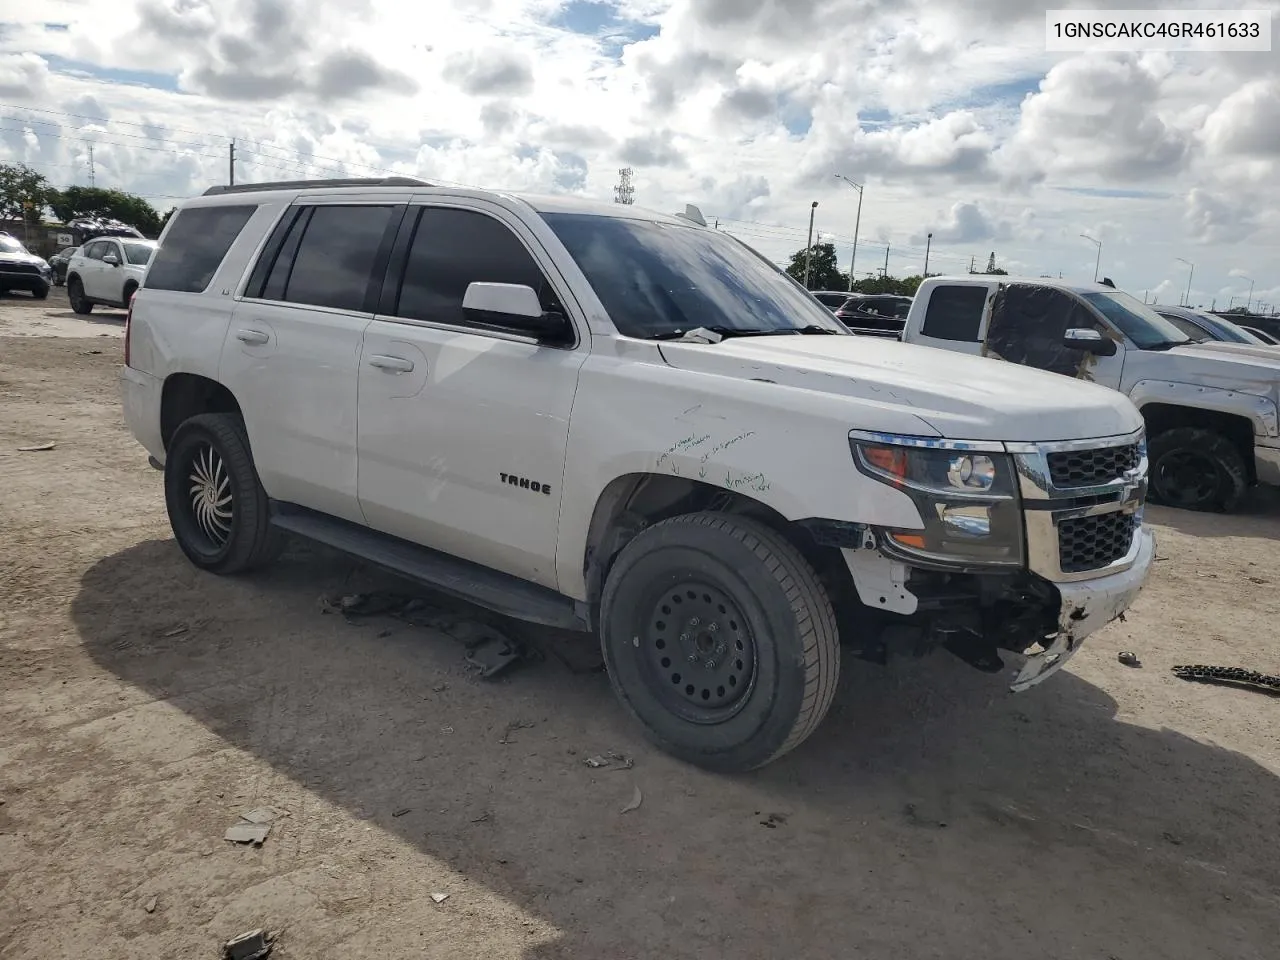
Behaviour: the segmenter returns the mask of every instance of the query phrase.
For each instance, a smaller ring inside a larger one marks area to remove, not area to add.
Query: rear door
[[[928,290],[923,320],[918,330],[913,330],[906,338],[909,342],[974,355],[981,355],[983,347],[982,341],[989,303],[995,294],[991,283],[958,281],[939,284]]]
[[[462,311],[463,296],[470,282],[522,283],[538,290],[544,308],[571,316],[574,309],[551,260],[527,227],[501,208],[477,200],[410,207],[388,277],[403,276],[403,283],[384,292],[383,310],[367,329],[359,372],[359,488],[361,505],[370,526],[555,589],[555,550],[571,408],[588,347],[581,322],[566,346],[544,345],[530,338],[470,325]]]
[[[1002,284],[993,303],[985,336],[984,355],[1114,387],[1119,386],[1125,353],[1125,341],[1099,320],[1092,310],[1070,293],[1050,286],[1020,283]],[[1068,329],[1094,329],[1118,344],[1114,356],[1107,357],[1064,346],[1063,341]]]
[[[272,497],[355,522],[364,522],[357,495],[357,374],[363,335],[373,316],[390,247],[404,209],[403,201],[382,196],[349,195],[335,198],[302,198],[285,211],[260,255],[232,317],[222,352],[220,377],[240,401],[258,473],[267,492]]]

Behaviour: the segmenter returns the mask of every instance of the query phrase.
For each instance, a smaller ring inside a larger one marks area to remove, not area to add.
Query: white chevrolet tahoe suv
[[[1150,501],[1192,510],[1227,511],[1240,507],[1251,484],[1280,486],[1280,353],[1271,346],[1199,341],[1131,295],[1100,283],[1073,284],[1051,279],[977,276],[947,277],[926,278],[914,297],[902,336],[903,342],[997,358],[1105,385],[1126,394],[1141,411],[1150,443]]]
[[[197,567],[229,575],[273,559],[285,532],[323,542],[509,617],[598,634],[615,691],[654,741],[678,757],[719,771],[756,768],[798,746],[820,722],[835,692],[841,649],[871,659],[942,646],[983,671],[1002,670],[1001,649],[1020,655],[1013,690],[1029,688],[1059,668],[1087,636],[1122,613],[1145,583],[1154,543],[1142,520],[1147,468],[1142,420],[1131,401],[1109,389],[1004,363],[852,335],[791,279],[732,237],[689,221],[613,204],[437,188],[413,179],[217,186],[183,205],[168,223],[127,322],[122,387],[126,422],[164,474],[167,509],[179,546]]]

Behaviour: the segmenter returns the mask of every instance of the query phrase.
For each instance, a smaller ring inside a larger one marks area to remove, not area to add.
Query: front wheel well
[[[854,611],[842,609],[849,603],[857,604],[852,577],[839,549],[819,544],[804,526],[790,521],[772,507],[747,495],[695,480],[666,475],[641,473],[625,475],[614,479],[599,496],[592,516],[583,563],[589,603],[596,610],[606,580],[615,560],[626,545],[644,529],[671,517],[698,512],[719,512],[749,516],[774,529],[795,546],[816,571],[840,620]]]
[[[216,381],[202,376],[186,373],[177,373],[169,376],[164,382],[161,404],[161,438],[166,451],[177,427],[193,416],[206,413],[228,413],[241,414],[240,406],[229,389]]]
[[[1249,472],[1250,483],[1257,481],[1253,449],[1254,432],[1252,423],[1246,416],[1168,403],[1150,403],[1143,406],[1140,411],[1145,421],[1148,441],[1169,430],[1188,427],[1212,431],[1227,438],[1239,452]]]

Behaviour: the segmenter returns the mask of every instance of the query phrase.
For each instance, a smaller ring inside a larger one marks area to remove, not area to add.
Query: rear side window
[[[268,300],[354,311],[364,311],[377,260],[396,209],[394,205],[317,205],[299,209],[287,227],[278,251],[270,264],[260,261],[252,275],[246,294]]]
[[[537,291],[544,309],[565,312],[529,251],[510,229],[492,217],[472,211],[442,208],[423,208],[414,232],[395,314],[400,317],[456,325],[467,325],[461,305],[468,285],[473,282],[489,282],[527,285]]]
[[[937,286],[930,295],[921,335],[932,338],[965,342],[977,342],[988,290],[985,286]]]
[[[255,205],[186,208],[178,211],[151,263],[145,281],[145,288],[197,293],[206,289],[232,244],[256,209]]]

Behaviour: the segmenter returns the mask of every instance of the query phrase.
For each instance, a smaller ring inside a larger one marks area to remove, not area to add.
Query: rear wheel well
[[[193,416],[206,413],[242,413],[234,396],[224,385],[203,376],[178,372],[167,378],[163,386],[161,408],[161,437],[166,451],[177,427]]]
[[[122,289],[123,296],[123,300],[127,306],[131,294],[139,288],[139,283],[135,280],[131,279],[126,281]]]
[[[1240,454],[1247,468],[1249,482],[1256,482],[1256,474],[1253,449],[1254,430],[1252,422],[1246,417],[1234,414],[1166,403],[1150,403],[1141,408],[1146,427],[1148,441],[1162,433],[1172,429],[1188,427],[1208,430],[1221,435],[1230,441]]]
[[[597,610],[604,583],[618,555],[631,539],[649,526],[678,515],[704,511],[728,513],[750,516],[777,531],[795,547],[813,567],[826,590],[841,625],[850,621],[860,606],[849,569],[839,549],[818,544],[805,527],[789,521],[770,506],[743,494],[691,479],[652,474],[629,474],[615,479],[605,489],[597,500],[590,527],[584,559],[584,573],[589,601],[593,611]]]

